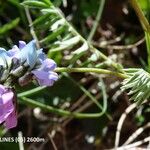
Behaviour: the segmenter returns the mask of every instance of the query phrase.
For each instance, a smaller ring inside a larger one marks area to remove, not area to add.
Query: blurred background
[[[23,137],[37,137],[42,140],[38,142],[29,142],[24,143],[24,148],[28,150],[100,150],[112,148],[114,147],[115,137],[117,125],[120,117],[131,103],[126,93],[120,90],[120,84],[122,79],[116,77],[83,73],[72,73],[68,74],[64,73],[59,75],[59,81],[56,82],[53,87],[47,88],[35,94],[30,95],[31,98],[41,103],[49,105],[54,107],[71,111],[90,113],[94,113],[102,111],[95,105],[91,99],[95,99],[103,107],[104,96],[101,91],[102,87],[107,97],[107,108],[102,116],[94,119],[78,119],[67,117],[57,115],[51,112],[46,112],[38,107],[33,108],[20,102],[22,101],[18,99],[18,126],[15,128],[8,131],[1,125],[0,128],[0,137],[18,137],[18,132],[21,132]],[[104,6],[100,8],[101,2],[97,0],[52,0],[53,4],[61,10],[66,18],[85,39],[88,39],[94,24],[97,20],[97,27],[95,33],[90,40],[90,43],[96,47],[100,51],[121,64],[126,68],[131,67],[138,67],[147,69],[147,50],[144,38],[144,33],[140,23],[133,9],[126,0],[106,0]],[[19,40],[23,40],[29,42],[33,38],[30,32],[29,21],[26,15],[24,6],[20,4],[23,0],[0,0],[0,47],[4,47],[6,50],[11,49],[13,45],[17,45]],[[105,63],[98,60],[94,60],[88,63],[87,58],[92,55],[88,53],[78,59],[71,58],[71,52],[78,48],[82,44],[79,43],[72,47],[66,48],[62,51],[58,51],[51,52],[51,47],[53,47],[54,39],[50,41],[46,41],[40,45],[44,50],[48,57],[54,59],[59,67],[72,65],[76,67],[96,67],[105,68]],[[140,127],[146,125],[149,121],[150,106],[147,104],[133,110],[127,117],[123,124],[120,140],[120,145],[124,143],[132,133],[136,131]],[[51,33],[47,33],[51,24],[47,24],[43,20],[38,27],[35,27],[35,31],[38,39],[42,40],[46,35]],[[150,16],[150,0],[138,0],[139,4],[148,20]],[[16,150],[20,150],[18,143],[12,142],[0,142],[0,149],[8,150],[12,149]],[[33,8],[29,9],[31,17],[34,20],[41,15],[41,10]],[[23,88],[17,87],[17,93],[23,92],[37,87],[37,83],[33,83]],[[137,141],[149,136],[149,127],[144,132],[139,135],[135,141]],[[101,8],[101,17],[98,18],[98,13]],[[43,143],[42,139],[46,140]]]

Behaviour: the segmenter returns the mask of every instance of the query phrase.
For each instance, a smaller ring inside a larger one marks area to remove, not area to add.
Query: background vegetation
[[[149,72],[150,64],[150,40],[149,31],[143,23],[141,19],[137,17],[134,9],[129,1],[113,0],[55,0],[51,1],[47,0],[32,1],[12,0],[0,0],[0,46],[10,50],[13,45],[17,45],[19,40],[23,40],[28,42],[34,38],[37,40],[37,47],[43,48],[48,57],[54,59],[57,63],[58,67],[77,68],[89,68],[104,69],[119,73],[122,67],[127,68],[142,68]],[[122,76],[119,74],[114,75],[110,73],[102,74],[91,73],[91,70],[86,72],[82,70],[69,73],[65,70],[58,70],[60,80],[56,82],[53,87],[38,87],[36,82],[29,85],[23,88],[17,87],[18,101],[18,126],[8,131],[2,126],[0,128],[0,137],[17,137],[21,134],[24,137],[35,137],[44,138],[46,142],[35,142],[23,143],[24,149],[33,150],[31,149],[45,150],[49,149],[72,150],[99,150],[122,146],[126,141],[126,145],[145,139],[150,142],[149,133],[149,129],[150,125],[149,120],[149,103],[145,102],[146,104],[138,106],[128,99],[131,98],[120,89],[122,80]],[[150,17],[150,0],[137,0],[139,6],[148,21]],[[18,143],[12,142],[0,142],[0,149],[21,149]],[[118,127],[121,131],[117,133],[117,127],[119,119],[126,109],[127,113],[126,121],[121,121]],[[145,131],[137,133],[137,137],[131,140],[127,140],[136,130],[141,127]],[[137,145],[136,147],[147,148],[147,143],[141,146]],[[76,112],[72,114],[69,112]]]

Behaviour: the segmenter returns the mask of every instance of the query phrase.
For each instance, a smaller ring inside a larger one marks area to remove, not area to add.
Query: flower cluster
[[[15,44],[11,50],[6,51],[5,49],[1,48],[0,49],[0,123],[1,123],[5,122],[5,126],[9,129],[15,127],[17,124],[17,120],[15,106],[14,101],[15,103],[16,99],[15,92],[13,88],[16,83],[17,83],[22,86],[26,85],[27,84],[33,80],[37,80],[40,86],[52,86],[54,82],[58,79],[58,75],[54,71],[55,67],[56,69],[56,64],[52,59],[48,59],[46,56],[42,51],[42,49],[37,50],[36,47],[35,42],[34,40],[27,44],[23,41],[19,41],[19,46],[18,48]]]

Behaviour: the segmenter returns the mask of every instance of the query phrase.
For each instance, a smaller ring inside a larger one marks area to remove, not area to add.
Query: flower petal
[[[7,51],[7,55],[12,58],[18,57],[17,56],[17,55],[20,51],[18,47],[16,45],[14,46],[13,47],[11,50]]]
[[[1,123],[6,120],[6,119],[14,109],[13,101],[14,95],[14,94],[11,90],[4,87],[3,85],[0,85],[0,86],[3,91],[3,92],[0,96],[0,123]],[[6,89],[2,89],[2,86],[5,88]]]
[[[57,73],[50,71],[51,72],[47,72],[40,70],[35,70],[37,71],[32,71],[32,72],[35,76],[40,86],[52,86],[54,82],[55,81],[59,78],[58,77]]]
[[[5,89],[5,87],[4,86],[0,84],[0,95],[2,95],[4,93]]]
[[[56,64],[52,59],[48,59],[48,58],[44,60],[42,64],[42,67],[44,71],[51,71],[55,69],[56,68]]]
[[[8,101],[8,102],[4,104],[0,104],[0,123],[4,122],[9,115],[11,114],[14,109],[14,105],[13,105],[12,101]],[[1,102],[3,100],[1,99],[0,99]]]
[[[44,52],[43,53],[43,49],[41,49],[37,51],[37,53],[38,57],[37,55],[38,59],[40,59],[40,61],[44,61],[46,58],[46,56]]]
[[[21,49],[25,47],[26,46],[26,42],[23,41],[19,41],[19,49]]]
[[[3,104],[5,104],[9,102],[10,100],[11,102],[14,96],[14,93],[11,91],[9,91],[5,93],[1,96],[2,98]]]
[[[0,48],[0,66],[4,67],[2,68],[10,67],[11,63],[11,59],[8,55],[6,50],[2,48]]]
[[[52,80],[57,81],[58,79],[58,74],[54,72],[50,71],[49,72],[49,79]]]
[[[48,79],[49,73],[41,70],[36,70],[31,72],[39,79]]]
[[[30,42],[22,49],[21,50],[19,56],[20,59],[21,57],[21,61],[22,63],[27,62],[27,64],[31,67],[29,68],[33,68],[36,63],[37,59],[37,54],[36,49],[35,40],[34,40]]]
[[[17,126],[17,116],[15,110],[7,117],[7,119],[5,121],[5,125],[7,129],[13,128]]]

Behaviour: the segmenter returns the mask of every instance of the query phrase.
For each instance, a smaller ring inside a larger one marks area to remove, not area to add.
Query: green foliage
[[[129,89],[128,95],[132,96],[131,97],[130,100],[134,100],[135,101],[139,104],[140,104],[150,97],[150,74],[142,69],[125,69],[125,71],[129,76],[128,78],[124,80],[122,84],[124,85],[120,88],[123,90],[127,90]]]
[[[38,8],[48,8],[50,5],[50,3],[37,1],[31,0],[32,1],[27,1],[23,2],[23,4],[33,8],[33,7]]]
[[[36,1],[30,0],[32,1],[25,1],[22,3],[27,9],[27,7],[31,8],[30,12],[37,15],[33,21],[30,25],[30,27],[33,27],[36,34],[38,38],[40,45],[45,48],[48,49],[48,56],[57,59],[60,63],[60,60],[64,51],[71,52],[66,56],[69,57],[68,62],[67,62],[70,67],[84,54],[85,54],[89,56],[91,55],[91,50],[90,53],[86,53],[89,48],[93,49],[92,56],[96,54],[96,59],[100,56],[105,60],[109,59],[110,65],[112,61],[99,51],[90,45],[73,27],[64,17],[62,12],[56,7],[50,3],[49,5],[45,0],[41,1]],[[107,114],[106,110],[107,108],[107,99],[103,83],[101,82],[100,88],[102,91],[103,98],[104,102],[104,106],[101,106],[93,96],[84,87],[79,84],[77,84],[77,85],[87,97],[89,97],[91,101],[92,101],[99,107],[101,112],[96,114],[92,114],[88,115],[92,117],[92,116],[99,117],[106,113],[108,118],[112,118]],[[57,96],[59,91],[63,91],[61,92],[65,95],[65,99],[68,92],[68,90],[64,90],[64,86],[63,88],[62,86],[63,90],[58,90],[59,89],[57,86],[57,90],[51,91],[53,93],[57,92]],[[61,100],[58,96],[56,100]],[[55,98],[51,101],[51,102],[55,101]],[[88,59],[91,60],[88,62],[92,62],[92,59]],[[71,98],[72,99],[70,95],[69,98]],[[69,75],[68,78],[70,78]],[[66,91],[67,93],[64,92]]]
[[[28,41],[32,38],[29,32],[30,31],[29,27],[33,28],[38,39],[40,45],[47,54],[48,57],[54,59],[57,63],[58,66],[68,66],[65,68],[69,68],[76,66],[81,69],[83,68],[81,67],[98,69],[103,68],[107,71],[113,70],[114,74],[120,73],[120,77],[124,78],[122,89],[129,91],[128,95],[132,98],[129,98],[140,104],[146,99],[150,97],[150,74],[142,69],[126,69],[122,70],[122,65],[116,63],[111,59],[102,53],[103,49],[97,49],[91,45],[93,36],[89,41],[81,36],[75,29],[70,22],[69,17],[73,17],[71,21],[74,25],[77,25],[79,32],[82,25],[82,34],[85,30],[85,35],[89,35],[89,29],[86,25],[87,17],[91,23],[90,25],[94,24],[93,19],[97,20],[97,25],[99,25],[99,21],[96,16],[100,1],[94,0],[83,1],[77,0],[68,1],[69,5],[73,5],[69,9],[70,12],[65,11],[66,14],[70,16],[65,18],[63,12],[57,7],[62,6],[62,0],[8,0],[5,2],[0,2],[1,7],[0,10],[0,16],[2,19],[0,30],[0,36],[2,39],[0,44],[3,45],[9,46],[21,39],[27,41]],[[111,120],[112,119],[108,112],[109,106],[112,102],[107,103],[107,91],[109,94],[109,85],[107,89],[100,75],[93,72],[88,71],[85,73],[80,74],[72,73],[71,76],[69,74],[65,73],[60,74],[60,80],[52,87],[37,87],[36,82],[22,88],[18,87],[17,89],[18,103],[23,103],[30,106],[39,107],[44,111],[40,114],[47,116],[43,112],[48,112],[48,119],[56,120],[57,116],[53,116],[49,117],[49,113],[52,113],[64,116],[68,116],[80,118],[93,118],[98,117],[102,121],[94,123],[89,120],[90,124],[100,124],[100,126],[94,127],[96,134],[106,126],[107,122],[105,123],[106,117]],[[150,0],[138,0],[141,7],[148,19],[149,16]],[[146,68],[150,68],[150,36],[147,32],[145,34],[147,46],[148,58],[148,62],[149,66]],[[11,149],[9,148],[17,149],[18,144],[5,144],[1,143],[0,147],[4,149]],[[29,10],[33,22],[29,25],[23,8]],[[129,33],[133,36],[131,37],[128,36],[128,40],[126,44],[130,44],[138,38],[133,32]],[[87,107],[89,100],[95,103],[94,110],[91,106],[90,109],[82,109],[82,104]],[[123,54],[127,55],[128,51],[124,52],[116,52],[107,50],[103,51],[107,54]],[[95,35],[98,43],[102,41],[98,36],[102,36],[102,40],[106,40],[98,30]],[[142,125],[145,120],[144,116],[138,116],[137,121]],[[74,109],[71,109],[72,105],[76,104],[81,99],[85,100]],[[0,130],[1,137],[5,134],[2,127]],[[4,14],[8,11],[14,12],[8,16]],[[109,82],[113,82],[106,79],[106,83],[110,85]],[[114,27],[112,35],[117,29]],[[110,80],[117,80],[112,76]],[[15,29],[13,33],[8,31]],[[83,114],[77,111],[85,111]],[[92,72],[92,77],[88,75]],[[119,35],[113,35],[114,38]],[[95,30],[100,26],[96,26]],[[100,118],[103,114],[104,118]],[[86,128],[90,126],[86,124]],[[87,113],[86,111],[91,112],[93,113]],[[21,107],[18,108],[22,111]],[[23,5],[20,5],[21,1]],[[146,69],[148,70],[150,73],[150,69]],[[94,119],[96,122],[98,119]],[[38,125],[40,129],[42,127]],[[105,24],[105,17],[104,22]]]
[[[150,15],[150,0],[138,0],[138,2],[141,8],[145,14],[149,19]]]
[[[75,50],[69,54],[68,57],[70,58],[68,62],[71,62],[72,65],[74,63],[70,60],[74,60],[74,62],[78,59],[90,48],[91,48],[90,44],[80,35],[64,17],[59,9],[55,7],[52,3],[48,4],[44,1],[35,1],[31,0],[33,1],[27,1],[23,2],[23,5],[33,7],[39,9],[39,7],[42,14],[42,15],[36,18],[30,26],[34,26],[37,35],[41,35],[40,34],[45,32],[44,37],[41,37],[40,44],[45,45],[46,48],[49,48],[48,55],[49,56],[55,56],[56,52],[58,54],[64,51],[72,49]],[[131,69],[125,71],[125,75],[126,73],[130,76],[128,78],[124,80],[122,88],[124,90],[131,89],[131,91],[127,94],[132,95],[130,99],[136,101],[141,104],[144,100],[150,96],[150,89],[149,85],[150,81],[149,76],[147,72],[141,69],[137,70]],[[90,63],[95,60],[96,63],[98,55],[103,56],[103,58],[107,61],[111,61],[107,57],[95,49],[94,48],[93,54],[88,59],[88,63]],[[113,62],[112,62],[108,65],[118,68],[122,71],[122,67],[120,68],[120,64],[113,64]],[[149,41],[149,37],[147,34],[147,41]],[[149,49],[149,42],[147,45]],[[91,58],[96,57],[93,61],[93,59]]]
[[[10,22],[6,24],[1,27],[0,28],[0,35],[4,34],[10,30],[16,27],[18,24],[20,20],[21,19],[17,18],[15,19]]]
[[[24,11],[24,7],[19,3],[23,0],[11,0],[3,1],[5,0],[1,1],[0,2],[0,30],[2,31],[0,35],[0,46],[5,48],[7,49],[11,47],[14,43],[18,44],[17,43],[20,39],[28,41],[27,39],[28,39],[31,37],[28,31],[27,32],[28,24]]]
[[[76,55],[88,50],[89,47],[87,42],[77,33],[74,29],[63,16],[60,10],[52,5],[53,4],[47,5],[48,4],[44,1],[26,1],[22,3],[22,4],[26,6],[35,7],[38,9],[40,7],[41,7],[40,10],[42,14],[34,20],[32,24],[29,26],[33,26],[37,35],[40,35],[44,33],[44,37],[41,37],[40,44],[44,45],[46,46],[44,47],[49,49],[48,54],[50,57],[51,53],[60,52],[67,50],[74,49],[74,50],[75,51],[70,53],[70,58],[72,58]]]
[[[116,63],[111,60],[101,52],[95,48],[85,39],[81,36],[67,20],[63,15],[63,14],[58,8],[51,4],[49,7],[45,1],[40,1],[40,3],[42,3],[40,10],[39,8],[39,1],[33,1],[35,0],[30,1],[25,1],[21,4],[32,7],[37,8],[36,10],[31,9],[32,13],[37,14],[38,14],[35,20],[32,21],[34,22],[29,25],[34,28],[36,34],[39,39],[38,39],[41,46],[47,49],[49,49],[48,52],[48,56],[55,56],[50,54],[52,53],[56,54],[61,53],[65,53],[67,50],[67,57],[64,56],[63,59],[68,59],[64,61],[67,63],[63,65],[70,65],[71,61],[71,65],[76,64],[77,60],[80,60],[80,67],[84,61],[88,61],[87,65],[91,64],[94,68],[96,62],[100,63],[102,63],[97,60],[101,59],[103,61],[109,61],[109,66],[118,69],[116,70],[121,70],[120,65]],[[95,58],[94,60],[91,58]]]
[[[138,0],[138,2],[140,6],[140,7],[144,13],[147,18],[147,23],[150,18],[150,0],[146,0],[142,1],[143,0]],[[148,58],[147,56],[148,62],[147,60],[148,63],[147,70],[150,71],[150,33],[148,31],[144,31],[145,33],[146,46],[147,50]],[[150,29],[150,24],[149,27]]]

